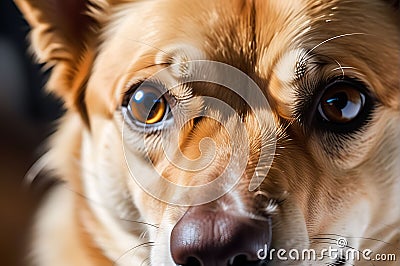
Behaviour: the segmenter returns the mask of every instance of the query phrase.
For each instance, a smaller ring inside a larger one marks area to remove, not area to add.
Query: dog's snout
[[[172,231],[171,238],[171,253],[175,263],[179,265],[190,266],[216,266],[239,265],[259,265],[257,254],[259,250],[269,246],[271,241],[271,222],[270,218],[260,219],[254,219],[230,212],[218,210],[212,210],[205,206],[199,206],[195,207],[191,207],[175,226]]]

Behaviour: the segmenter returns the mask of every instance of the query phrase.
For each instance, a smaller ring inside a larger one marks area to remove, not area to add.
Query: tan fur
[[[345,236],[354,249],[370,248],[375,252],[396,253],[400,260],[400,193],[400,145],[400,15],[399,10],[383,0],[287,1],[226,1],[222,0],[184,1],[70,1],[68,14],[62,15],[52,1],[16,0],[32,28],[32,43],[39,60],[55,67],[47,87],[65,100],[68,111],[51,143],[51,148],[46,157],[52,170],[65,182],[50,195],[45,206],[39,213],[34,245],[34,254],[39,265],[110,265],[114,262],[120,265],[173,265],[169,249],[169,239],[172,228],[187,209],[167,204],[150,196],[131,178],[126,158],[146,176],[151,166],[138,149],[143,137],[149,145],[149,155],[155,168],[167,179],[181,185],[204,184],[222,174],[229,160],[240,160],[229,151],[232,143],[243,143],[243,136],[226,134],[239,127],[239,121],[226,119],[226,129],[211,119],[204,119],[195,126],[191,120],[179,132],[178,147],[182,154],[201,163],[210,159],[208,155],[216,152],[215,160],[197,176],[169,164],[156,136],[147,136],[128,130],[120,111],[122,96],[131,85],[160,71],[170,62],[183,63],[187,60],[205,59],[226,63],[246,73],[261,87],[271,106],[271,110],[264,110],[262,125],[258,125],[252,114],[243,119],[250,143],[250,161],[236,188],[213,204],[227,206],[242,214],[253,212],[258,208],[251,192],[247,189],[260,153],[260,136],[273,132],[277,137],[277,148],[270,172],[259,189],[264,198],[263,208],[274,216],[273,247],[322,249],[339,236]],[[308,76],[310,83],[318,77],[326,78],[343,74],[360,79],[371,89],[379,104],[367,128],[348,138],[305,129],[297,113],[298,81],[295,64],[303,57],[307,60]],[[243,108],[235,97],[227,95],[221,86],[193,86],[190,93],[180,86],[173,93],[192,97],[185,108],[195,113],[202,108],[202,102],[192,95],[205,95],[221,99],[237,110]],[[164,197],[191,197],[159,187]],[[213,140],[216,146],[201,144],[205,138]],[[207,114],[218,117],[223,115],[216,110],[210,110]],[[272,209],[269,200],[283,201]],[[334,262],[328,258],[311,266]],[[139,245],[148,241],[156,242],[150,247]],[[129,141],[122,139],[121,134],[128,134]],[[167,78],[181,74],[179,69]],[[396,262],[379,264],[374,265],[396,265]],[[353,265],[369,265],[363,261]],[[184,161],[177,154],[176,161]],[[316,55],[308,54],[311,49]]]

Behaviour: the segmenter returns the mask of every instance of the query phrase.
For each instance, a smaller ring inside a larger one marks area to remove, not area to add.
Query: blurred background
[[[26,172],[45,150],[44,144],[45,140],[54,129],[55,120],[61,115],[60,103],[54,98],[46,93],[43,89],[48,73],[43,73],[40,65],[33,63],[33,58],[28,51],[27,35],[29,28],[14,4],[12,0],[0,0],[0,127],[0,244],[0,265],[26,265],[21,259],[27,254],[26,245],[29,230],[35,210],[48,189],[49,185],[37,184],[29,188],[22,186],[22,180]]]

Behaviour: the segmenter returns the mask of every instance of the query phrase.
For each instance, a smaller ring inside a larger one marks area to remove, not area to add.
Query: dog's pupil
[[[148,111],[149,109],[151,110],[147,119],[149,120],[155,117],[161,112],[162,112],[162,99],[154,99],[148,98],[145,103],[144,103]]]
[[[364,103],[364,97],[362,93],[355,89],[351,88],[335,88],[325,96],[322,102],[322,107],[323,115],[325,119],[331,122],[340,123],[344,123],[349,122],[357,117],[363,107]]]
[[[331,98],[327,100],[327,103],[330,105],[334,106],[339,110],[341,110],[345,108],[348,104],[348,99],[347,95],[343,92],[342,92],[335,95]]]
[[[155,93],[151,91],[144,89],[146,90],[140,90],[136,92],[132,98],[131,103],[131,111],[134,118],[143,123],[152,124],[156,123],[161,121],[164,116],[166,107],[164,99]]]

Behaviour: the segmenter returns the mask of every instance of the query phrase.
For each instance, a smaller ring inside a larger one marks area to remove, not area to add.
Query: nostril
[[[249,266],[253,266],[251,265],[258,266],[264,266],[266,262],[261,261],[257,260],[257,261],[249,261],[246,255],[238,255],[236,256],[235,256],[230,259],[229,260],[225,266],[245,266],[243,265]],[[180,266],[204,266],[197,258],[193,257],[189,257],[186,263]]]
[[[187,261],[183,266],[203,266],[201,262],[197,259],[194,257],[189,257]]]
[[[264,266],[266,262],[258,260],[254,261],[249,260],[247,256],[245,255],[238,255],[236,256],[231,258],[228,263],[227,266],[245,266],[243,265],[249,266],[253,265],[258,266]]]
[[[235,266],[244,265],[248,262],[247,257],[246,255],[237,255],[239,256],[232,257],[229,261],[228,266]]]

